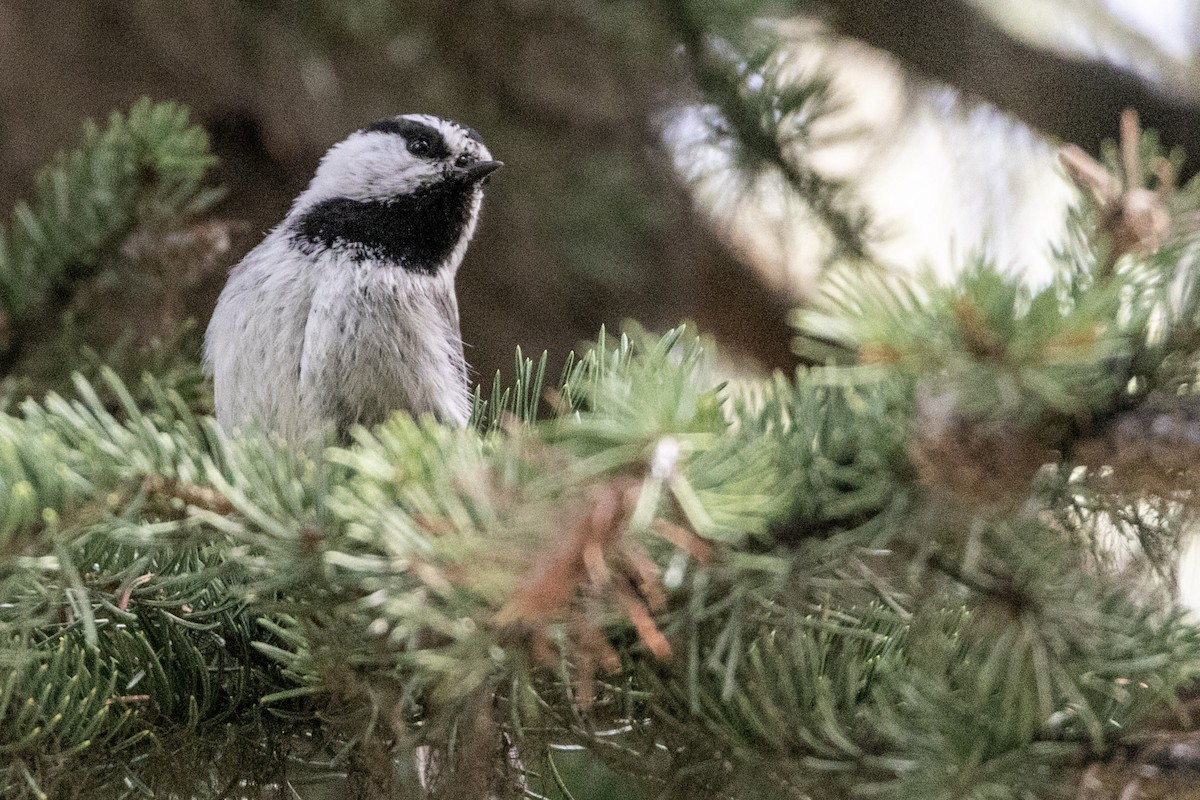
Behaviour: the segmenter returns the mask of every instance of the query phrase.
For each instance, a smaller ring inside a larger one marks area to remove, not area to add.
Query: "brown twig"
[[[1159,180],[1155,191],[1145,187],[1140,153],[1141,129],[1136,111],[1126,108],[1120,119],[1120,149],[1124,178],[1123,182],[1107,171],[1105,167],[1076,145],[1067,145],[1060,149],[1059,158],[1069,176],[1082,191],[1090,192],[1100,208],[1100,232],[1108,237],[1110,244],[1108,256],[1100,271],[1101,277],[1110,274],[1118,259],[1125,254],[1153,252],[1161,247],[1171,233],[1172,223],[1166,202],[1175,184],[1174,170],[1165,159],[1157,159],[1153,167]]]
[[[124,586],[118,601],[118,608],[123,611],[126,611],[134,589],[148,582],[154,577],[154,573],[146,573],[131,580]]]
[[[147,492],[181,500],[185,504],[224,515],[232,514],[237,510],[226,497],[212,488],[200,486],[157,475],[148,475],[143,482],[143,488]]]
[[[594,679],[599,668],[611,673],[620,667],[620,659],[602,630],[603,618],[596,608],[601,605],[616,606],[630,622],[641,644],[657,659],[670,658],[671,646],[654,621],[652,613],[666,606],[657,566],[643,547],[625,535],[642,483],[638,478],[620,477],[594,488],[581,508],[576,509],[566,532],[547,556],[532,566],[494,620],[500,625],[528,636],[533,656],[546,665],[555,662],[556,649],[548,634],[549,625],[565,622],[578,681],[577,698],[580,706],[587,709],[595,695]],[[708,558],[709,546],[693,533],[673,523],[658,520],[651,530],[700,559]]]

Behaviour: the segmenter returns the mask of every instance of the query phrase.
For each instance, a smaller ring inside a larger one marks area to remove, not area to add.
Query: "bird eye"
[[[463,154],[459,155],[455,161],[455,166],[460,168],[464,168],[470,164],[471,160],[470,156],[464,152]]]
[[[416,137],[409,141],[407,145],[408,152],[418,156],[426,156],[430,152],[431,146],[429,140],[424,137]]]

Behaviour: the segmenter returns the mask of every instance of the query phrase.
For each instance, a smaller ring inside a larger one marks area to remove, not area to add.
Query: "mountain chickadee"
[[[227,432],[253,424],[279,433],[294,447],[322,440],[330,428],[343,440],[350,425],[380,423],[396,409],[433,413],[439,420],[462,425],[469,420],[470,398],[453,281],[476,226],[486,177],[499,167],[474,129],[429,115],[403,115],[367,126],[332,147],[322,159],[310,186],[297,197],[285,219],[232,270],[206,332],[205,361],[214,378],[216,419]]]

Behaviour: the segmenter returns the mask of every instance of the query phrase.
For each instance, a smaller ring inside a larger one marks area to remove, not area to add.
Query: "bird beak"
[[[457,177],[462,181],[473,184],[478,183],[482,181],[493,172],[503,166],[503,162],[494,160],[490,161],[483,161],[473,164],[457,173]]]

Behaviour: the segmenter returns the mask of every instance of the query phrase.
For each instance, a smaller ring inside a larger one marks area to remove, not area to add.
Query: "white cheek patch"
[[[341,197],[353,199],[377,198],[395,194],[405,194],[441,178],[442,166],[436,162],[414,156],[407,152],[403,138],[391,134],[379,132],[360,132],[333,146],[322,159],[315,175],[309,186],[297,200],[297,206],[308,205],[326,199]]]

